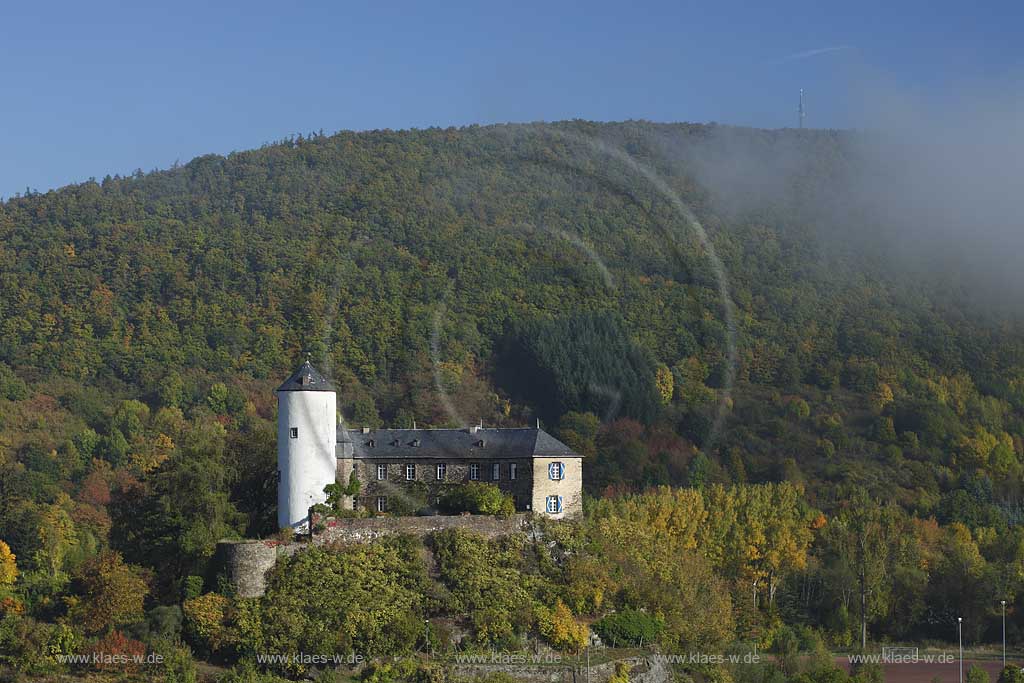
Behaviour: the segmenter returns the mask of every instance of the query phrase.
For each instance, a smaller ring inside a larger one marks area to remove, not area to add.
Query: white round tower
[[[278,405],[278,527],[304,531],[308,529],[310,507],[327,499],[323,487],[336,482],[336,393],[333,386],[307,361],[277,389]]]

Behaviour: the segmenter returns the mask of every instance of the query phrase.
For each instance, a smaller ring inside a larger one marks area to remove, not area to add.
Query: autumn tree
[[[75,582],[78,601],[73,610],[75,617],[88,632],[95,633],[108,631],[118,626],[134,623],[143,617],[143,602],[149,591],[145,574],[138,568],[124,563],[120,553],[107,551],[84,562],[75,571]]]
[[[18,570],[16,562],[16,556],[12,553],[10,548],[4,541],[0,540],[0,587],[9,587],[13,585],[18,575]]]

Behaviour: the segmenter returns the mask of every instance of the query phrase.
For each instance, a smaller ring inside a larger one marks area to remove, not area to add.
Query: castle
[[[405,510],[402,502],[414,497],[435,505],[450,487],[472,481],[486,482],[511,495],[517,511],[544,515],[558,520],[579,515],[582,508],[582,456],[541,429],[537,428],[399,429],[348,429],[337,421],[336,390],[307,360],[275,391],[278,399],[278,527],[308,530],[310,507],[326,501],[325,486],[336,483],[347,485],[353,476],[360,483],[358,496],[347,496],[343,502],[348,509],[361,508],[380,514]]]

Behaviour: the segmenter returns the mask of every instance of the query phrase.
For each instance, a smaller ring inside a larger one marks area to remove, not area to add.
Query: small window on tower
[[[289,436],[294,439],[298,437],[298,429],[294,427],[291,427],[289,431]]]

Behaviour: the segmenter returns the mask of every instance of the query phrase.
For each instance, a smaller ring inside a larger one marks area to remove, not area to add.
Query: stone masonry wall
[[[576,517],[582,514],[582,457],[565,457],[543,458],[533,458],[533,510],[539,514],[546,513],[546,497],[554,495],[563,496],[563,513],[547,515],[555,519]],[[550,480],[548,473],[548,465],[555,462],[564,463],[564,476],[562,480]]]
[[[235,590],[237,597],[248,598],[263,596],[265,589],[265,576],[275,565],[279,555],[289,556],[301,546],[293,543],[285,544],[276,541],[250,540],[225,540],[218,542],[215,561],[225,573]]]
[[[406,492],[413,492],[412,499],[425,492],[427,505],[432,505],[438,496],[442,496],[448,487],[470,481],[470,465],[475,462],[479,467],[479,481],[496,485],[500,490],[514,496],[517,511],[527,511],[533,499],[532,494],[533,466],[530,458],[514,459],[483,459],[475,460],[463,459],[419,458],[406,460],[392,459],[358,459],[338,458],[337,481],[346,485],[353,468],[361,484],[359,505],[373,511],[377,495],[396,500],[406,497]],[[408,463],[416,466],[415,481],[406,480],[405,468]],[[447,474],[442,482],[436,479],[436,466],[444,462]],[[386,480],[377,480],[377,464],[384,464],[387,468]],[[509,479],[509,465],[514,462],[518,468],[516,480]],[[498,464],[500,468],[499,479],[493,479],[492,464]]]
[[[388,534],[401,533],[422,537],[443,530],[457,528],[474,532],[489,538],[493,538],[525,530],[529,524],[530,515],[521,513],[505,518],[482,515],[476,515],[405,517],[329,518],[323,521],[326,529],[314,535],[313,543],[324,544],[335,542],[364,542],[373,540]]]

